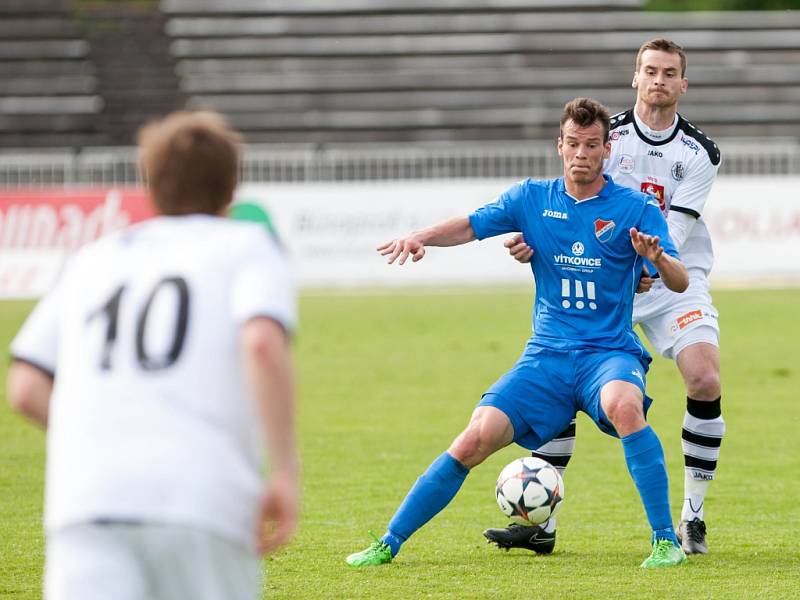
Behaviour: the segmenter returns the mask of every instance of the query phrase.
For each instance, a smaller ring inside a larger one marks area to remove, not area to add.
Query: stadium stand
[[[251,0],[161,0],[182,86],[192,107],[211,106],[228,113],[251,141],[327,143],[341,142],[502,140],[552,138],[562,105],[576,95],[590,95],[619,110],[631,104],[632,53],[645,40],[662,34],[678,41],[689,50],[691,92],[682,103],[682,110],[707,128],[713,137],[800,136],[800,13],[648,13],[635,10],[637,2],[521,2],[513,0],[443,0],[428,2],[356,0],[332,3],[322,0],[264,3]]]
[[[83,4],[76,15],[81,24],[80,28],[91,49],[91,57],[98,75],[99,89],[104,101],[100,126],[112,145],[130,145],[135,143],[135,134],[142,123],[184,106],[185,100],[179,89],[178,79],[175,72],[175,63],[169,51],[169,39],[164,33],[164,18],[155,1],[135,0],[94,1]]]
[[[108,141],[100,129],[97,117],[104,105],[98,93],[98,84],[96,74],[89,58],[89,45],[80,37],[73,23],[68,3],[62,0],[3,0],[0,4],[0,77],[3,83],[0,93],[0,146],[36,147],[69,146],[103,143]]]
[[[39,183],[112,183],[136,180],[130,147],[135,129],[149,118],[181,106],[215,108],[227,114],[250,143],[245,179],[269,176],[285,181],[397,177],[418,177],[552,173],[552,142],[563,103],[577,95],[594,96],[616,110],[631,105],[632,54],[642,41],[661,34],[677,40],[689,50],[690,93],[681,102],[681,110],[725,147],[725,173],[800,173],[800,12],[722,12],[654,13],[641,11],[642,0],[303,0],[1,0],[0,9],[0,133],[0,186]],[[24,151],[38,150],[27,160]]]
[[[1,0],[0,5],[0,74],[4,84],[0,93],[0,146],[26,148],[78,147],[133,144],[135,131],[144,121],[185,105],[179,89],[173,61],[168,49],[169,40],[164,34],[164,20],[156,2],[116,0],[77,3],[67,0]]]

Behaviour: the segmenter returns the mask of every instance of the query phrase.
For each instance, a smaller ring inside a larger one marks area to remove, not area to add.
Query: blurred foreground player
[[[675,294],[657,279],[646,278],[646,285],[653,285],[649,293],[636,295],[632,323],[639,324],[655,349],[666,358],[674,359],[686,386],[686,409],[682,425],[682,448],[684,456],[684,500],[678,534],[686,554],[706,554],[708,550],[704,516],[705,498],[709,484],[715,477],[725,423],[721,413],[721,398],[718,312],[711,302],[708,277],[713,263],[713,250],[708,230],[701,216],[720,163],[720,151],[714,142],[677,112],[679,97],[687,90],[686,55],[679,45],[667,39],[657,38],[642,44],[637,55],[632,86],[638,91],[635,107],[615,116],[611,120],[611,153],[605,168],[617,183],[656,196],[668,222],[670,235],[678,249],[690,275],[689,289],[681,295]],[[515,524],[505,529],[487,529],[483,535],[502,548],[522,547],[541,553],[552,552],[555,542],[555,518],[541,526],[527,527]],[[572,454],[575,443],[575,426],[573,422],[569,428],[532,454],[551,462],[563,472]],[[512,255],[524,262],[530,259],[530,250],[518,235],[507,243]]]
[[[536,283],[533,334],[516,364],[483,395],[467,426],[418,479],[390,521],[385,535],[366,549],[346,557],[349,565],[359,567],[389,563],[409,537],[449,504],[472,468],[512,441],[532,451],[555,437],[582,410],[606,433],[620,438],[629,472],[639,492],[652,532],[652,553],[640,566],[652,568],[675,566],[687,560],[673,530],[663,452],[658,436],[645,420],[650,401],[645,395],[645,376],[651,358],[632,329],[630,321],[634,294],[645,257],[654,263],[667,287],[681,293],[689,283],[687,274],[668,235],[667,226],[656,202],[643,194],[617,185],[603,174],[603,162],[610,152],[608,111],[592,99],[578,98],[564,106],[557,149],[563,161],[564,177],[552,180],[524,180],[469,216],[457,217],[379,246],[379,252],[402,265],[410,255],[415,262],[425,257],[425,246],[452,246],[520,230],[536,251],[531,266]],[[597,223],[605,223],[603,235],[597,235]]]
[[[49,600],[255,599],[259,597],[261,573],[259,554],[274,550],[291,536],[298,521],[298,465],[294,429],[294,386],[289,337],[296,320],[294,289],[283,255],[265,228],[224,218],[237,182],[239,137],[218,114],[180,112],[145,127],[139,135],[140,167],[159,216],[83,247],[69,264],[54,289],[41,300],[12,344],[8,394],[11,405],[47,429],[45,597]],[[265,451],[271,465],[268,482],[261,473]]]

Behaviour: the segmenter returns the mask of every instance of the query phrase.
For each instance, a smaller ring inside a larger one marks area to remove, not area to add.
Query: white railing
[[[553,146],[541,142],[529,143],[515,141],[507,143],[488,142],[458,145],[398,146],[373,145],[328,147],[292,146],[246,146],[242,163],[242,181],[288,183],[352,181],[534,177],[552,177],[560,174],[561,166]],[[0,151],[0,187],[73,186],[106,186],[138,183],[135,148],[109,148],[90,148],[82,151],[18,152]],[[800,139],[720,140],[723,154],[722,175],[800,175]]]

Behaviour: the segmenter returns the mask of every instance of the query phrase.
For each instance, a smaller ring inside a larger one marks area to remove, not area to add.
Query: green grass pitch
[[[471,473],[454,502],[408,542],[393,564],[367,570],[353,570],[344,563],[344,556],[368,545],[368,528],[380,534],[411,483],[464,426],[482,391],[515,362],[529,332],[531,292],[512,288],[491,290],[405,290],[368,294],[305,294],[301,300],[302,327],[297,339],[304,507],[302,525],[293,543],[266,561],[265,597],[286,599],[529,598],[800,598],[800,547],[797,542],[800,489],[800,369],[798,357],[800,290],[717,291],[714,298],[722,316],[723,413],[729,429],[723,443],[717,480],[711,486],[706,508],[710,555],[694,557],[682,568],[647,573],[637,567],[649,550],[645,515],[625,467],[619,442],[601,434],[587,418],[579,417],[577,449],[565,477],[566,499],[560,515],[556,553],[542,558],[523,551],[502,552],[484,543],[482,529],[506,524],[493,499],[494,480],[504,464],[526,452],[514,446],[503,450]],[[44,435],[10,412],[3,396],[0,406],[0,598],[39,599],[43,554],[41,522]],[[649,418],[662,440],[668,461],[674,517],[679,518],[683,474],[679,432],[685,403],[682,383],[672,362],[656,358],[648,378],[650,394],[656,399]],[[32,304],[6,301],[0,305],[0,341],[5,348]],[[3,395],[7,360],[0,365]]]

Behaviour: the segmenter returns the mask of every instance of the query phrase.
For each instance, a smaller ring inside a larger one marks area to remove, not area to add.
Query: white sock
[[[547,533],[551,533],[555,531],[556,527],[556,517],[551,517],[550,519],[541,525],[542,529]]]
[[[696,518],[703,520],[704,502],[710,481],[714,479],[716,472],[722,438],[725,432],[725,424],[721,414],[709,419],[699,418],[686,411],[684,418],[682,437],[682,447],[684,455],[685,472],[684,489],[684,501],[680,520],[690,521]],[[689,404],[703,404],[696,401],[687,399]]]
[[[710,480],[702,480],[694,479],[689,469],[685,469],[684,491],[684,501],[681,516],[681,521],[690,521],[696,518],[703,520],[704,514],[704,501]]]

